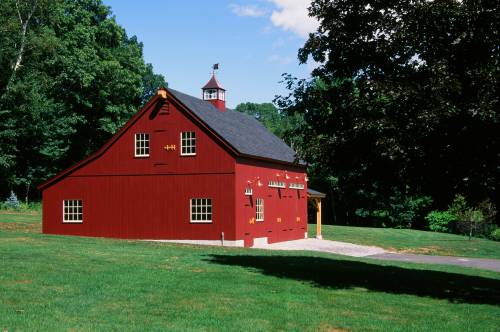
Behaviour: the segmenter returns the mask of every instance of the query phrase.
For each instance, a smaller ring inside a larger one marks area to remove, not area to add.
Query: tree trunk
[[[12,72],[6,86],[5,91],[7,91],[9,87],[13,82],[15,80],[16,74],[21,65],[26,45],[26,37],[30,20],[36,9],[38,0],[34,0],[31,8],[26,18],[27,19],[23,19],[20,11],[18,0],[15,1],[18,16],[21,26],[21,38],[19,50],[17,54],[16,59],[12,67]]]

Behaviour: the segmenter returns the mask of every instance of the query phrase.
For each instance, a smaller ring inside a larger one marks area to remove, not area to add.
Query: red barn
[[[137,113],[98,151],[39,186],[43,199],[43,233],[55,234],[140,239],[188,240],[204,240],[208,243],[241,246],[252,246],[255,240],[273,242],[304,238],[307,234],[307,180],[304,164],[295,162],[295,152],[253,117],[225,108],[225,91],[214,76],[202,89],[202,100],[171,89],[162,89]]]

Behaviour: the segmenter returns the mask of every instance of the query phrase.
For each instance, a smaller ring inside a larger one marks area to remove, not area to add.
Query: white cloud
[[[255,17],[260,17],[265,15],[266,11],[263,9],[255,5],[244,5],[230,4],[229,7],[232,11],[232,12],[238,16]]]
[[[293,62],[294,59],[290,56],[283,56],[276,54],[270,55],[267,59],[269,62],[276,63],[280,65],[287,65]]]
[[[274,25],[283,29],[286,31],[291,31],[304,38],[308,36],[308,34],[315,31],[319,25],[319,22],[314,18],[308,16],[308,8],[311,4],[311,0],[270,0],[279,8],[271,13],[271,21]]]

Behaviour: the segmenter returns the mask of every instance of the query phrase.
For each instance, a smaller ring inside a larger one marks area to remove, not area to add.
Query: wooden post
[[[316,238],[318,239],[322,239],[321,227],[322,223],[321,216],[321,198],[317,198],[315,199],[316,203],[316,211],[317,209],[316,218]]]

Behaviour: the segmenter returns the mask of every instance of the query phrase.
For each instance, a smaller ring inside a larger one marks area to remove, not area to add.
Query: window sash
[[[136,133],[135,136],[135,157],[149,157],[150,147],[150,143],[149,134],[147,133]]]
[[[212,100],[217,99],[217,90],[215,89],[208,89],[204,91],[204,99],[207,100]]]
[[[181,132],[181,138],[180,136],[181,144],[181,155],[184,156],[196,155],[196,133],[193,131],[190,131],[186,132]]]
[[[191,198],[190,201],[190,223],[211,223],[212,221],[213,210],[212,207],[212,198]]]
[[[256,221],[264,221],[264,199],[260,198],[258,198],[257,197],[255,207],[256,205]]]
[[[63,208],[62,212],[63,216],[63,223],[82,223],[83,221],[83,201],[81,200],[77,200],[71,199],[73,200],[63,200]]]
[[[268,187],[279,188],[286,188],[286,186],[285,182],[277,181],[269,181],[268,186]]]

